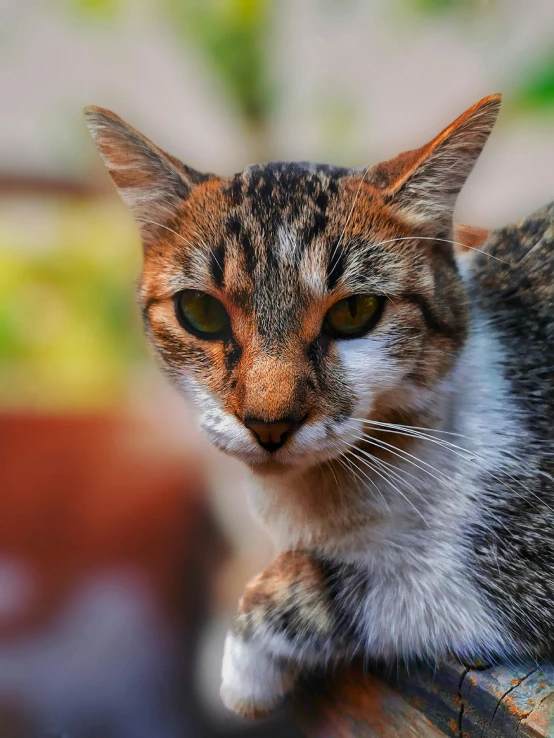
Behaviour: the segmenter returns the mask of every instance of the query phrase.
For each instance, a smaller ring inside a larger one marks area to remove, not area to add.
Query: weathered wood
[[[554,738],[554,666],[525,665],[486,667],[467,667],[454,663],[447,663],[433,670],[423,667],[366,676],[359,666],[338,675],[334,682],[324,681],[303,690],[296,703],[296,715],[309,738],[355,738],[401,736],[449,736],[459,738]]]
[[[520,735],[526,738],[541,738],[545,736],[554,736],[554,723],[549,727],[550,718],[546,721],[541,711],[541,720],[537,720],[538,715],[530,717],[553,692],[554,686],[554,671],[552,666],[538,668],[535,664],[521,667],[501,666],[478,673],[469,672],[466,676],[462,690],[464,713],[462,720],[462,729],[470,735],[480,735],[472,730],[471,715],[477,725],[482,725],[481,735],[496,738],[512,735]]]
[[[527,738],[543,738],[554,735],[554,722],[550,725],[551,717],[547,712],[554,689],[554,670],[552,666],[539,667],[535,664],[481,668],[467,668],[455,663],[449,663],[432,671],[425,670],[409,675],[401,673],[394,681],[394,686],[413,703],[414,695],[418,697],[418,706],[432,722],[453,738],[505,738],[512,735]]]
[[[417,709],[409,704],[399,694],[377,677],[364,673],[360,666],[339,676],[334,683],[324,681],[311,683],[303,687],[295,699],[294,714],[306,736],[314,738],[445,738],[445,734]]]
[[[447,735],[458,736],[460,731],[460,723],[462,712],[461,688],[468,669],[460,664],[449,664],[432,670],[422,667],[395,671],[393,677],[384,672],[383,677],[415,707],[420,710],[438,727]]]

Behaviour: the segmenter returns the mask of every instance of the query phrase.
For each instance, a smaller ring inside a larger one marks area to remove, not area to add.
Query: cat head
[[[465,340],[468,320],[466,296],[453,253],[453,206],[489,135],[500,107],[500,95],[482,99],[425,146],[362,170],[304,163],[274,163],[252,166],[232,177],[220,177],[195,171],[160,149],[110,111],[94,107],[85,109],[88,125],[115,185],[140,224],[144,247],[144,268],[138,292],[146,331],[164,370],[197,407],[200,426],[213,444],[261,471],[308,467],[337,456],[363,434],[365,418],[384,423],[396,418],[415,418],[432,408]]]

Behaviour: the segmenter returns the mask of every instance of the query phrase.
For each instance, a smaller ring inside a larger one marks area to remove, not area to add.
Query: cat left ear
[[[144,222],[149,220],[162,225],[171,218],[179,207],[189,196],[193,188],[214,176],[197,172],[162,150],[112,112],[108,110],[92,106],[84,110],[87,125],[119,194],[142,225],[145,233]]]
[[[415,224],[434,223],[451,226],[455,202],[461,189],[472,170],[494,126],[501,104],[501,95],[492,95],[481,100],[465,112],[428,144],[416,150],[403,153],[394,159],[377,165],[369,172],[369,181],[381,191],[392,207],[398,210]]]

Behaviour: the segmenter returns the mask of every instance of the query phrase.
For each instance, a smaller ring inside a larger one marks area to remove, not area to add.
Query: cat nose
[[[246,418],[243,422],[246,427],[253,432],[257,440],[262,447],[269,451],[275,451],[281,447],[284,443],[291,431],[296,427],[297,423],[291,419],[281,419],[277,421],[268,423],[256,418]]]

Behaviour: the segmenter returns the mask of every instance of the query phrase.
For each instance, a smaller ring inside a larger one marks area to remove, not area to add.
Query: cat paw
[[[293,689],[299,669],[307,670],[345,652],[348,644],[353,637],[342,617],[338,617],[330,591],[328,567],[306,552],[296,551],[281,553],[267,569],[249,583],[240,602],[231,633],[227,636],[223,660],[221,696],[225,706],[243,716],[253,718],[265,716],[280,706],[284,699]]]
[[[292,669],[270,655],[255,641],[245,641],[231,633],[226,636],[224,651],[220,694],[225,707],[243,717],[251,719],[258,719],[266,717],[281,706],[286,696],[292,691],[296,676]]]

